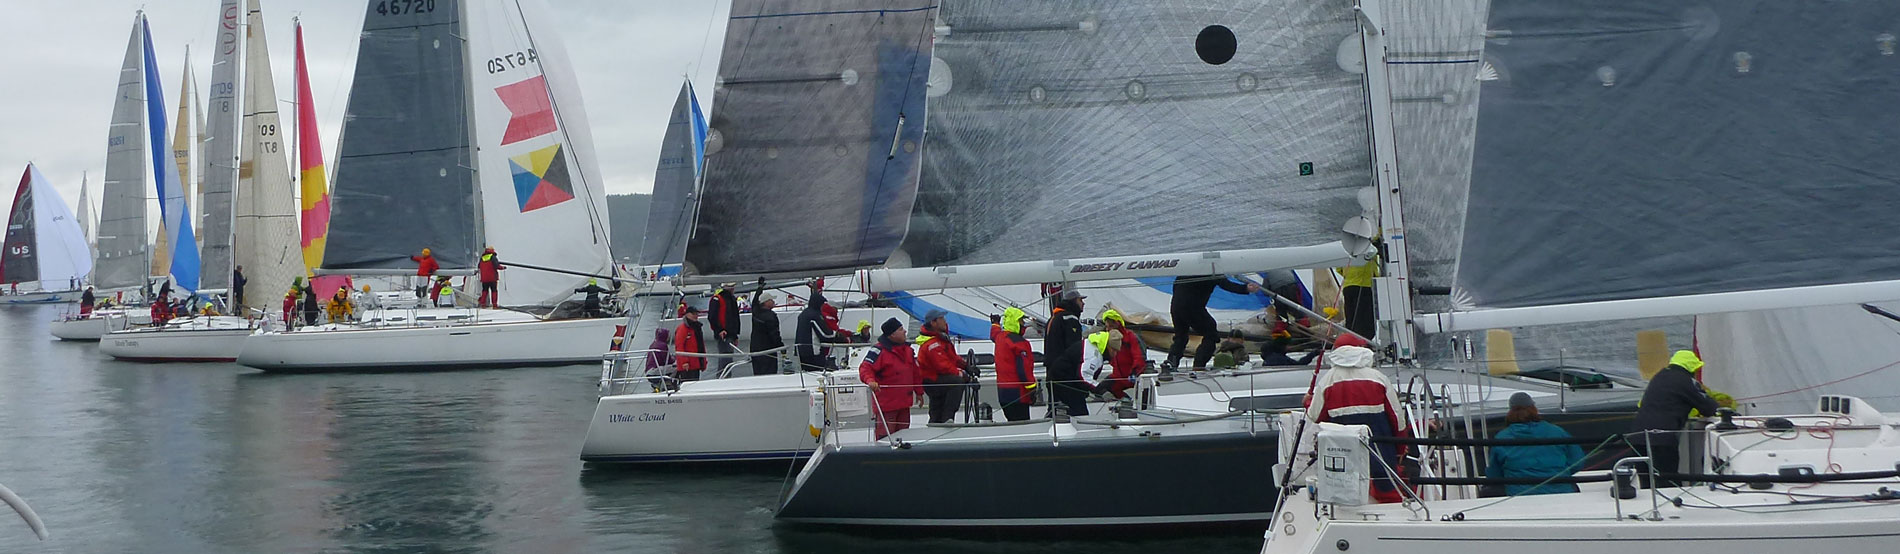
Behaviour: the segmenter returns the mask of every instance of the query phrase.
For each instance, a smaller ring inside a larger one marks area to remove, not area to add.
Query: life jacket
[[[955,352],[955,345],[947,336],[924,329],[916,339],[918,364],[925,382],[932,382],[940,378],[956,376],[962,373],[963,360]]]
[[[1035,378],[1033,373],[1034,359],[1030,344],[1019,333],[1006,331],[1002,325],[991,325],[991,336],[994,346],[998,388],[1022,390],[1035,388]]]
[[[703,353],[704,351],[697,328],[688,321],[682,321],[680,325],[676,328],[673,337],[675,353]],[[678,371],[699,371],[704,369],[706,365],[706,359],[698,356],[676,356],[676,367]]]

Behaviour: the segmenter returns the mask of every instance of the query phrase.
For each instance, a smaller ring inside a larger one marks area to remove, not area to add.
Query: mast
[[[1375,289],[1380,317],[1380,335],[1386,337],[1396,348],[1395,357],[1403,363],[1415,357],[1416,332],[1413,326],[1413,314],[1396,148],[1394,137],[1391,92],[1386,62],[1386,33],[1382,27],[1384,20],[1379,3],[1361,1],[1355,6],[1361,31],[1360,36],[1365,57],[1367,100],[1374,169],[1373,180],[1378,192],[1380,228],[1384,243],[1382,276],[1377,279]]]

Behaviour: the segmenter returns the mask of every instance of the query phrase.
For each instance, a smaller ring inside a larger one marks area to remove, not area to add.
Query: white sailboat
[[[94,254],[95,270],[92,281],[102,299],[109,296],[125,300],[127,291],[137,292],[148,286],[151,262],[146,217],[148,190],[152,189],[148,129],[146,103],[147,93],[141,43],[142,30],[135,25],[119,76],[107,142],[106,167]],[[49,326],[51,334],[63,340],[94,341],[108,332],[126,328],[130,323],[149,323],[149,313],[143,310],[110,309],[97,311],[82,317],[69,317],[54,321]],[[142,301],[148,300],[134,295],[131,299]]]
[[[80,300],[82,282],[91,272],[93,266],[83,231],[62,198],[35,166],[29,163],[23,173],[10,208],[5,232],[4,251],[0,253],[0,286],[6,287],[0,297],[0,305],[69,303]],[[20,289],[21,284],[27,284],[25,291]]]
[[[1884,552],[1899,535],[1900,499],[1891,490],[1900,451],[1900,418],[1892,410],[1893,322],[1879,304],[1900,296],[1900,275],[1890,242],[1892,186],[1900,165],[1859,151],[1885,148],[1896,117],[1873,96],[1838,92],[1900,89],[1893,72],[1875,69],[1891,61],[1894,7],[1876,4],[1831,11],[1769,2],[1720,3],[1661,13],[1645,2],[1603,1],[1580,3],[1457,3],[1480,24],[1454,38],[1482,46],[1459,62],[1483,83],[1469,191],[1451,310],[1417,317],[1426,332],[1458,333],[1502,327],[1693,315],[1706,385],[1734,396],[1749,415],[1699,420],[1680,433],[1683,485],[1643,489],[1617,484],[1645,470],[1577,472],[1579,492],[1479,498],[1472,479],[1418,479],[1405,504],[1369,504],[1360,478],[1384,470],[1347,462],[1313,470],[1314,446],[1283,462],[1297,466],[1262,549],[1266,554],[1358,551],[1478,554],[1508,552]],[[1365,437],[1351,429],[1330,429],[1336,437],[1322,446],[1331,460],[1364,460]],[[1433,452],[1424,462],[1462,463],[1471,445]],[[1739,47],[1777,43],[1772,66]],[[1399,22],[1418,15],[1415,6],[1383,1]],[[1803,169],[1781,167],[1789,155],[1803,156]],[[1691,209],[1660,218],[1645,208]],[[1814,91],[1827,91],[1828,101],[1806,101]],[[1615,467],[1626,469],[1643,458],[1626,458]],[[1574,232],[1581,220],[1599,232]]]
[[[484,247],[495,247],[503,264],[516,263],[501,278],[498,301],[504,306],[547,309],[570,297],[590,274],[611,278],[612,265],[607,246],[605,196],[579,91],[562,46],[537,1],[478,0],[440,3],[400,11],[368,7],[331,200],[331,216],[320,274],[401,275],[414,273],[410,256],[429,248],[447,276],[471,274]],[[237,362],[268,371],[314,371],[568,364],[596,360],[621,321],[614,319],[544,319],[513,310],[460,310],[383,313],[382,324],[334,325],[262,333],[247,339]],[[419,41],[437,45],[426,50],[412,47]]]
[[[114,331],[101,338],[100,352],[121,360],[146,362],[233,361],[244,339],[254,331],[257,321],[242,314],[226,315],[183,314],[162,326],[134,328]],[[214,235],[211,228],[194,235],[205,236],[208,245],[199,268],[204,290],[223,290],[230,274],[228,259],[216,255],[225,244],[252,245],[267,261],[275,261],[283,254],[271,252],[271,244],[281,251],[294,243],[294,236],[283,232],[280,223],[277,227],[237,228],[233,235]],[[256,0],[251,0],[248,20],[242,28],[248,61],[246,91],[261,89],[266,105],[242,107],[248,118],[251,111],[268,110],[274,115],[276,97],[269,86],[271,78],[262,18]],[[276,151],[278,174],[240,183],[235,194],[240,209],[247,206],[243,202],[260,196],[263,202],[252,202],[268,208],[272,198],[282,198],[274,204],[288,205],[290,196],[288,175],[283,168],[281,146],[272,145],[264,147]],[[190,144],[196,141],[183,133],[185,128],[197,125],[185,104],[181,105],[179,125],[184,144],[173,144],[181,152],[176,162],[182,175],[193,169],[189,155]],[[213,90],[224,90],[237,59],[235,47],[217,51],[213,82]],[[219,168],[210,161],[228,157],[232,142],[212,140],[202,151],[205,164],[215,174]],[[221,202],[214,206],[201,206],[205,214],[203,221],[223,223],[232,219],[232,203]],[[227,0],[220,12],[220,32],[236,32],[237,0]],[[220,109],[214,116],[213,136],[231,136],[233,114]],[[272,220],[289,217],[294,227],[294,212],[281,209],[260,214]],[[279,141],[273,132],[251,131],[240,134],[255,137],[259,141]],[[189,103],[196,93],[187,88],[180,101]],[[214,94],[214,106],[224,100]]]

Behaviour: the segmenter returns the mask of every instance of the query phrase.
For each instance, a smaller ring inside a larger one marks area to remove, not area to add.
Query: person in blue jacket
[[[1578,470],[1584,458],[1581,447],[1574,445],[1497,446],[1490,449],[1486,476],[1494,477],[1543,479],[1553,477],[1568,477]],[[1559,427],[1542,419],[1532,398],[1527,393],[1519,392],[1511,395],[1506,420],[1511,424],[1496,435],[1495,439],[1569,439],[1571,435]],[[1513,496],[1521,495],[1578,492],[1579,488],[1573,483],[1548,483],[1543,485],[1527,484],[1512,484],[1504,486],[1506,493]]]

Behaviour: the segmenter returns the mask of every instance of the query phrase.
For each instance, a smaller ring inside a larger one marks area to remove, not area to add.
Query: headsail
[[[402,272],[416,265],[409,257],[428,247],[444,269],[473,268],[480,243],[480,210],[468,115],[470,96],[460,24],[463,0],[437,0],[420,9],[393,11],[372,1],[367,7],[339,150],[337,174],[331,196],[331,220],[321,268],[344,272]]]
[[[1878,3],[1827,9],[1765,1],[1719,3],[1684,8],[1671,4],[1596,0],[1564,3],[1502,2],[1492,5],[1483,99],[1479,107],[1468,214],[1455,285],[1464,311],[1431,318],[1427,330],[1524,325],[1798,305],[1805,302],[1878,300],[1900,296],[1900,245],[1888,239],[1900,230],[1891,212],[1900,159],[1885,154],[1899,143],[1889,132],[1900,120],[1886,102],[1900,93],[1892,26],[1900,6]],[[1772,291],[1815,286],[1806,293]]]
[[[105,176],[97,241],[94,285],[102,289],[126,289],[144,286],[150,274],[150,255],[146,217],[148,191],[146,150],[147,134],[144,111],[147,94],[143,69],[142,16],[134,22],[120,73],[111,123],[108,134]]]
[[[298,223],[284,144],[283,133],[270,63],[264,22],[257,0],[248,0],[247,7],[243,132],[240,177],[235,194],[235,263],[244,266],[247,279],[265,291],[274,291],[285,287],[307,273],[297,246]],[[231,267],[209,269],[229,275]],[[246,298],[271,299],[269,295],[258,294]]]
[[[181,77],[179,101],[176,112],[177,125],[172,136],[171,149],[172,161],[180,177],[178,184],[186,205],[196,205],[191,202],[193,177],[192,159],[194,139],[192,106],[194,81],[187,45],[185,62]],[[164,275],[170,270],[170,249],[166,230],[162,221],[161,226],[155,245],[152,275]]]
[[[23,173],[8,218],[4,241],[5,249],[0,258],[0,284],[11,284],[37,282],[40,290],[74,290],[91,271],[93,264],[80,224],[58,193],[34,165],[29,164]]]
[[[205,288],[228,288],[235,259],[233,249],[233,194],[239,175],[239,153],[240,121],[244,108],[237,96],[239,64],[243,42],[240,27],[241,12],[238,0],[223,0],[220,7],[210,87],[207,125],[201,151],[201,202],[203,246],[202,251],[205,273],[202,277]]]
[[[329,221],[329,193],[321,146],[321,140],[307,70],[302,27],[299,21],[295,30],[297,131],[301,197],[300,204],[300,248],[306,276],[310,276],[310,270],[321,266],[325,244],[325,235]],[[323,276],[311,280],[319,298],[327,297],[343,284],[343,276]]]
[[[599,275],[612,273],[605,194],[580,93],[558,33],[541,19],[547,8],[532,0],[470,0],[465,3],[468,57],[479,65],[468,70],[474,122],[484,245],[495,247],[501,260]],[[500,283],[500,304],[507,306],[551,306],[568,297],[585,281],[584,277],[525,269],[512,271]]]
[[[156,67],[156,57],[152,45],[149,24],[141,13],[140,20],[144,33],[143,39],[146,103],[152,160],[166,238],[171,247],[169,271],[174,288],[193,293],[199,288],[200,259],[191,223],[190,211],[178,172],[178,164],[166,163],[166,156],[171,150],[166,137],[167,123],[162,98],[162,85]]]
[[[722,55],[697,223],[685,255],[690,272],[701,275],[826,274],[884,263],[904,237],[916,192],[925,120],[925,101],[937,8],[933,0],[894,4],[864,0],[780,2],[734,0]]]
[[[94,217],[89,196],[89,176],[82,171],[81,193],[79,198],[78,215],[81,234],[88,245],[88,257],[90,258],[91,247],[94,242],[92,230]]]
[[[655,172],[653,193],[642,246],[638,263],[642,265],[675,265],[683,261],[695,209],[700,174],[703,167],[707,125],[690,82],[685,81],[671,113],[668,126],[662,142],[658,165]]]

